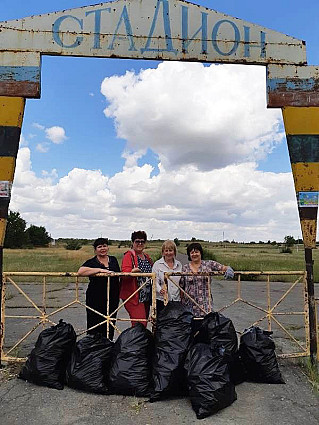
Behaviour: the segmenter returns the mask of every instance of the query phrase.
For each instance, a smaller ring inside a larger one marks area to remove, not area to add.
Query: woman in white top
[[[182,268],[182,264],[176,259],[176,254],[177,252],[176,245],[172,240],[168,240],[163,243],[162,248],[162,258],[156,261],[153,266],[152,270],[156,275],[157,309],[158,314],[164,307],[164,298],[165,292],[164,277],[164,273],[169,272],[181,272]],[[177,286],[168,279],[167,281],[168,285],[168,301],[181,301],[179,287]],[[170,278],[179,285],[180,276],[171,276]]]

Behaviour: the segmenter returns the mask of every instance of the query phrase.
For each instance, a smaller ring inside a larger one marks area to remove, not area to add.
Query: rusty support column
[[[305,248],[305,256],[307,276],[308,303],[309,309],[309,324],[310,346],[310,357],[312,365],[316,364],[317,358],[317,349],[318,351],[317,342],[317,336],[316,313],[316,306],[314,290],[313,269],[312,249],[308,248]]]
[[[316,328],[316,310],[314,292],[313,269],[312,249],[316,248],[317,223],[318,209],[319,185],[319,107],[310,106],[308,107],[285,106],[282,109],[292,170],[295,186],[299,214],[305,252],[305,260],[306,264],[309,317],[310,355],[312,365],[316,362],[317,347]],[[318,99],[317,91],[316,95]]]
[[[3,248],[4,247],[0,246],[0,304],[1,304],[2,298],[3,282]],[[2,319],[3,321],[2,314],[2,310],[1,305],[0,305],[0,348],[1,350],[3,339],[3,330]],[[0,351],[0,369],[2,366],[1,357],[2,353]]]
[[[0,98],[0,273],[1,277],[0,288],[1,288],[0,295],[2,294],[3,282],[3,250],[6,228],[11,191],[11,187],[13,182],[17,155],[18,151],[20,135],[25,105],[25,99],[20,97],[1,97]],[[0,321],[1,325],[0,334],[0,344],[3,337],[3,329],[2,322],[3,320],[2,313],[0,313]]]

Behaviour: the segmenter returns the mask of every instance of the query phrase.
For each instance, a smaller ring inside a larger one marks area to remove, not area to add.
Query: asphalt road
[[[66,388],[61,391],[36,386],[17,379],[13,379],[0,384],[0,399],[1,425],[36,425],[40,424],[51,425],[69,425],[73,424],[82,425],[164,425],[194,424],[198,422],[189,401],[185,398],[164,401],[150,404],[146,399],[140,398],[117,396],[104,396],[85,393]],[[319,400],[298,368],[286,360],[281,366],[281,371],[286,381],[286,385],[279,385],[244,383],[236,387],[238,399],[229,407],[212,416],[201,421],[204,424],[233,425],[272,425],[276,424],[285,425],[319,425]]]
[[[36,424],[55,425],[69,425],[73,424],[88,425],[112,424],[116,425],[179,424],[193,424],[198,422],[189,400],[182,398],[150,404],[147,399],[121,396],[104,396],[85,393],[66,388],[61,391],[36,386],[17,379],[7,366],[0,371],[0,425],[32,425]],[[246,382],[236,387],[238,399],[229,407],[209,418],[202,420],[202,424],[234,425],[278,425],[319,425],[319,398],[295,361],[280,359],[280,369],[287,384],[283,385],[255,384]],[[237,303],[226,309],[223,314],[231,318],[237,330],[241,331],[263,316],[262,310],[267,304],[265,282],[242,282],[241,297],[250,304]],[[287,316],[281,315],[277,318],[301,344],[305,335],[301,316],[290,314],[303,310],[302,288],[299,284],[277,308],[279,313],[288,312]],[[216,310],[230,304],[238,295],[238,288],[235,282],[213,279],[212,286]],[[48,289],[48,311],[53,311],[59,306],[71,301],[74,296],[74,284],[51,284]],[[23,322],[13,319],[7,319],[6,336],[6,345],[11,346],[34,325],[35,320],[28,319]],[[85,328],[85,309],[78,305],[62,311],[51,317],[56,321],[61,318],[72,323],[77,330]],[[31,315],[34,309],[29,307],[21,295],[11,289],[11,294],[7,302],[8,306],[7,314],[13,315],[22,314]],[[274,326],[274,336],[278,354],[298,351],[299,347],[290,340],[285,332],[278,326]],[[274,283],[270,295],[273,306],[289,288],[289,283]],[[36,331],[16,353],[23,356],[32,349],[37,335]],[[35,285],[21,285],[35,301],[41,303],[41,294]],[[86,284],[80,288],[80,299],[84,299]],[[260,327],[267,327],[267,321],[263,320]]]

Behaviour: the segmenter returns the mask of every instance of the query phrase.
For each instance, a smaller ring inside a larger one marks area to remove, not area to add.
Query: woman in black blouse
[[[107,277],[96,277],[95,275],[99,273],[109,274],[113,272],[121,272],[116,257],[108,255],[109,248],[108,243],[108,239],[104,238],[98,238],[93,242],[94,251],[96,255],[92,258],[88,260],[79,268],[78,273],[79,276],[89,276],[89,283],[86,295],[86,305],[107,316]],[[114,276],[110,278],[109,315],[118,307],[119,299],[119,278]],[[105,320],[103,317],[88,309],[87,310],[87,329]],[[88,331],[89,334],[99,333],[107,337],[107,325],[106,323]],[[111,324],[109,327],[109,339],[113,339],[114,333],[114,329]],[[116,318],[116,313],[111,317]],[[111,322],[115,324],[115,321]]]

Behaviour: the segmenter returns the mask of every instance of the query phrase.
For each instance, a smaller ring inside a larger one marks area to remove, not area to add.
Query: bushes
[[[284,246],[281,250],[280,252],[283,253],[287,253],[292,254],[292,249],[290,247],[286,246]]]
[[[204,248],[203,249],[203,260],[210,260],[217,261],[216,257],[211,250]]]
[[[82,247],[82,245],[80,241],[76,239],[70,239],[65,246],[65,249],[70,250],[80,250]]]

